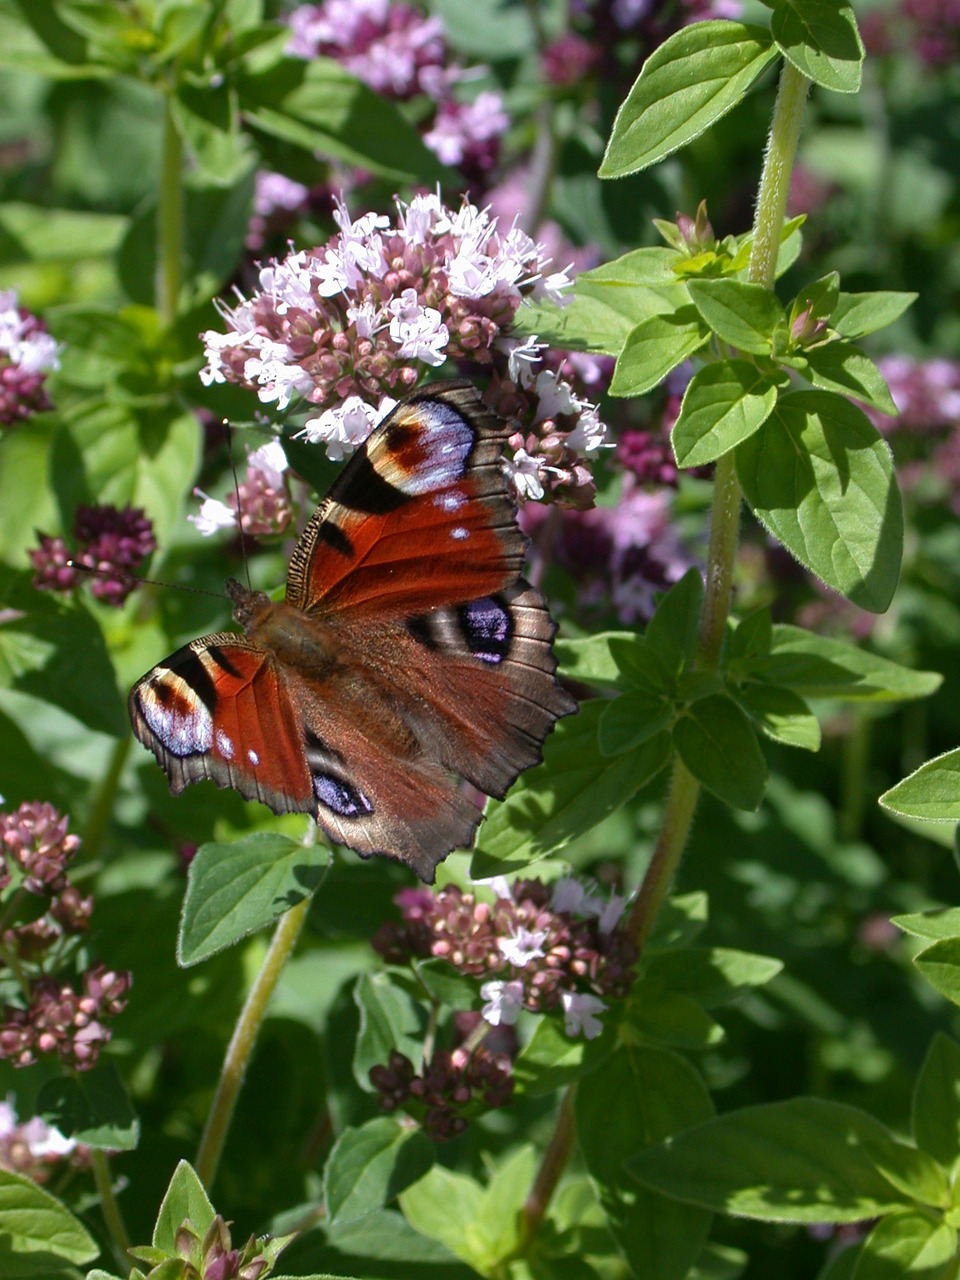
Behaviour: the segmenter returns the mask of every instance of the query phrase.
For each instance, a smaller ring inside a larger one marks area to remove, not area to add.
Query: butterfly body
[[[519,772],[540,760],[543,740],[557,718],[577,708],[554,678],[553,626],[542,597],[519,577],[525,546],[499,460],[506,426],[483,409],[473,387],[450,382],[400,403],[349,462],[308,525],[290,561],[286,600],[276,602],[231,580],[227,587],[244,634],[221,633],[194,640],[141,679],[129,695],[133,729],[167,771],[173,791],[204,777],[282,812],[310,812],[332,839],[367,856],[377,852],[403,860],[430,883],[437,863],[453,848],[470,843],[481,815],[457,784],[463,778],[488,795],[503,796]]]

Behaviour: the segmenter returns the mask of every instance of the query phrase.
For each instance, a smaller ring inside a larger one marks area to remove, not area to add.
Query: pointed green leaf
[[[688,289],[696,309],[709,328],[725,342],[742,351],[759,355],[770,354],[775,329],[786,324],[784,310],[776,295],[762,286],[729,279],[689,281]]]
[[[560,721],[544,746],[544,763],[523,775],[504,801],[490,803],[487,817],[481,827],[471,869],[473,879],[522,870],[532,862],[553,854],[598,823],[664,768],[670,759],[670,735],[660,734],[634,750],[606,760],[597,750],[597,734],[605,703],[604,699],[582,704],[579,715]]]
[[[771,653],[765,657],[759,656],[738,664],[743,673],[792,688],[804,698],[833,698],[848,701],[899,701],[928,696],[942,684],[942,676],[938,672],[915,671],[841,640],[821,636],[786,623],[773,627]]]
[[[854,340],[877,331],[893,323],[912,305],[918,295],[910,292],[878,291],[858,293],[840,293],[837,304],[830,318],[831,327],[845,339]]]
[[[777,0],[773,7],[771,31],[781,50],[800,72],[824,88],[843,93],[854,93],[859,91],[864,50],[851,5],[840,0]]]
[[[736,999],[750,989],[765,984],[783,970],[783,963],[774,958],[731,949],[693,946],[659,951],[650,955],[646,967],[647,977],[661,980],[669,990],[676,991],[693,999],[707,1009]]]
[[[434,1147],[422,1130],[409,1128],[393,1117],[378,1117],[357,1128],[347,1128],[339,1136],[330,1154],[324,1173],[325,1198],[329,1221],[337,1224],[362,1218],[384,1206],[429,1170],[434,1160]]]
[[[912,936],[933,940],[944,938],[960,937],[960,907],[940,909],[922,913],[893,916],[891,920],[899,928]]]
[[[761,27],[729,21],[717,20],[694,23],[667,38],[647,59],[638,78],[618,112],[599,174],[603,178],[621,177],[651,165],[687,144],[736,106],[775,53],[768,32]]]
[[[599,722],[598,743],[601,754],[605,757],[612,757],[635,748],[672,726],[676,713],[673,705],[662,696],[652,695],[644,691],[636,690],[619,696],[608,703]]]
[[[842,398],[827,392],[795,392],[781,398],[767,423],[737,449],[737,469],[747,500],[759,519],[805,567],[861,607],[882,613],[888,606],[898,581],[903,537],[903,514],[888,447],[864,413]]]
[[[625,1170],[624,1161],[663,1138],[709,1117],[714,1109],[700,1076],[684,1059],[671,1052],[648,1046],[625,1046],[579,1083],[574,1101],[579,1148],[588,1169],[609,1226],[634,1275],[669,1280],[683,1280],[705,1244],[710,1225],[710,1214],[684,1207],[666,1197],[641,1187]]]
[[[955,1228],[915,1211],[892,1213],[877,1223],[861,1246],[852,1280],[892,1280],[896,1277],[914,1277],[918,1280],[953,1280],[956,1275],[957,1234]]]
[[[5,1280],[19,1280],[28,1276],[40,1280],[59,1275],[66,1263],[81,1264],[90,1262],[99,1255],[100,1249],[80,1221],[57,1199],[28,1178],[0,1168],[0,1254]]]
[[[256,832],[228,844],[211,843],[201,846],[191,863],[178,943],[178,960],[182,966],[194,965],[273,922],[314,891],[330,858],[329,851],[320,845],[306,846],[278,833]]]
[[[692,568],[659,599],[653,616],[648,624],[644,637],[645,646],[661,658],[666,669],[676,675],[694,658],[704,594],[704,586],[701,571],[697,568]]]
[[[152,1237],[152,1245],[166,1254],[174,1254],[177,1230],[188,1219],[201,1236],[205,1233],[214,1217],[214,1209],[199,1179],[190,1164],[181,1160],[175,1170],[160,1206]]]
[[[951,1170],[960,1156],[960,1046],[952,1039],[938,1031],[931,1042],[915,1084],[912,1102],[912,1130],[917,1145],[947,1170]]]
[[[740,703],[759,727],[768,737],[785,745],[811,751],[819,750],[821,739],[819,722],[800,695],[784,686],[751,681],[739,688],[736,695]]]
[[[709,1015],[697,1001],[677,992],[667,990],[660,978],[642,977],[635,984],[628,1002],[626,1027],[646,1042],[666,1048],[673,1048],[685,1051],[703,1051],[724,1042],[725,1036],[723,1028]]]
[[[613,640],[620,641],[630,645],[638,638],[631,632],[604,632],[591,636],[574,639],[558,639],[555,643],[555,650],[560,668],[566,677],[584,682],[615,686],[620,683],[621,669],[611,646]]]
[[[744,1108],[688,1130],[630,1160],[629,1167],[642,1184],[683,1201],[730,1214],[774,1222],[853,1222],[891,1212],[910,1201],[884,1174],[893,1169],[910,1174],[919,1153],[896,1142],[887,1129],[869,1114],[845,1105],[814,1098],[797,1098],[784,1102]]]
[[[532,1037],[521,1050],[514,1063],[514,1076],[519,1092],[532,1096],[551,1094],[592,1072],[614,1052],[618,1043],[618,1023],[609,1011],[602,1016],[603,1029],[600,1035],[591,1040],[566,1035],[561,1017],[545,1017],[540,1019]]]
[[[897,408],[880,370],[859,348],[850,343],[839,341],[808,349],[805,354],[807,366],[800,375],[815,386],[853,397],[891,416],[897,414]]]
[[[672,430],[672,444],[679,467],[695,467],[714,461],[747,438],[765,422],[777,402],[777,385],[753,364],[740,360],[728,360],[705,366],[694,375],[685,391],[679,416]]]
[[[693,307],[686,305],[670,315],[656,315],[640,322],[629,333],[619,355],[609,390],[610,395],[621,397],[639,396],[657,386],[672,370],[706,344],[710,334]]]
[[[955,1004],[960,1004],[960,937],[940,939],[914,956],[914,963],[928,981],[939,991]]]
[[[426,1017],[423,1005],[402,988],[388,971],[369,974],[361,974],[354,987],[354,1000],[360,1012],[360,1027],[353,1053],[353,1076],[362,1089],[369,1091],[373,1088],[369,1079],[370,1068],[386,1063],[392,1050],[396,1049],[415,1064],[420,1062]]]
[[[762,799],[766,784],[767,772],[765,761],[754,731],[744,712],[726,695],[712,695],[693,703],[675,725],[673,735],[675,746],[686,767],[701,784],[726,803],[736,808],[755,810]]]
[[[911,774],[880,796],[880,804],[891,811],[910,817],[933,821],[960,821],[960,748],[927,761]]]

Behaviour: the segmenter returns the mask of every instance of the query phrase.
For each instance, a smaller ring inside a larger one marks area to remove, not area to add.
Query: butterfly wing
[[[499,461],[508,426],[483,407],[476,389],[466,382],[441,383],[398,404],[347,464],[310,521],[292,557],[287,576],[287,601],[299,609],[324,614],[343,612],[385,619],[415,616],[441,606],[484,597],[513,584],[521,571],[526,543],[516,524],[515,508]]]
[[[187,784],[207,778],[222,787],[232,787],[247,799],[258,799],[277,812],[314,812],[315,805],[300,716],[294,707],[279,666],[269,653],[238,634],[225,633],[203,636],[180,649],[135,683],[129,697],[129,713],[136,737],[151,750],[170,779],[171,790],[178,794]]]

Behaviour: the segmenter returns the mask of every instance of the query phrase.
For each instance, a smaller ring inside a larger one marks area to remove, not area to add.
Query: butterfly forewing
[[[310,522],[290,561],[285,603],[228,583],[246,634],[205,636],[180,650],[136,684],[129,700],[133,728],[168,773],[173,790],[205,777],[280,811],[310,811],[331,838],[367,856],[378,852],[403,861],[428,883],[448,851],[471,842],[481,813],[458,788],[462,778],[489,795],[503,796],[519,772],[540,760],[544,739],[557,718],[576,711],[576,704],[555,680],[554,627],[542,596],[519,577],[525,544],[499,458],[508,427],[484,409],[470,384],[449,382],[411,396],[393,410],[344,469]]]

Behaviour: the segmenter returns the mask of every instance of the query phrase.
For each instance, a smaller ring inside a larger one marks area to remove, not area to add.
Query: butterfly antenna
[[[142,577],[114,568],[102,569],[86,565],[74,559],[69,559],[65,562],[67,567],[79,572],[101,577],[121,580],[131,583],[136,586],[143,585],[151,585],[167,589],[185,591],[218,599],[231,599],[225,593],[212,591],[202,588],[185,584],[170,583],[150,578]]]
[[[233,477],[237,506],[237,526],[239,534],[240,547],[248,589],[252,590],[252,584],[250,576],[245,533],[243,529],[241,501],[238,475],[236,467],[233,446],[233,434],[231,426],[227,419],[223,419],[222,423],[226,433],[229,460]]]

